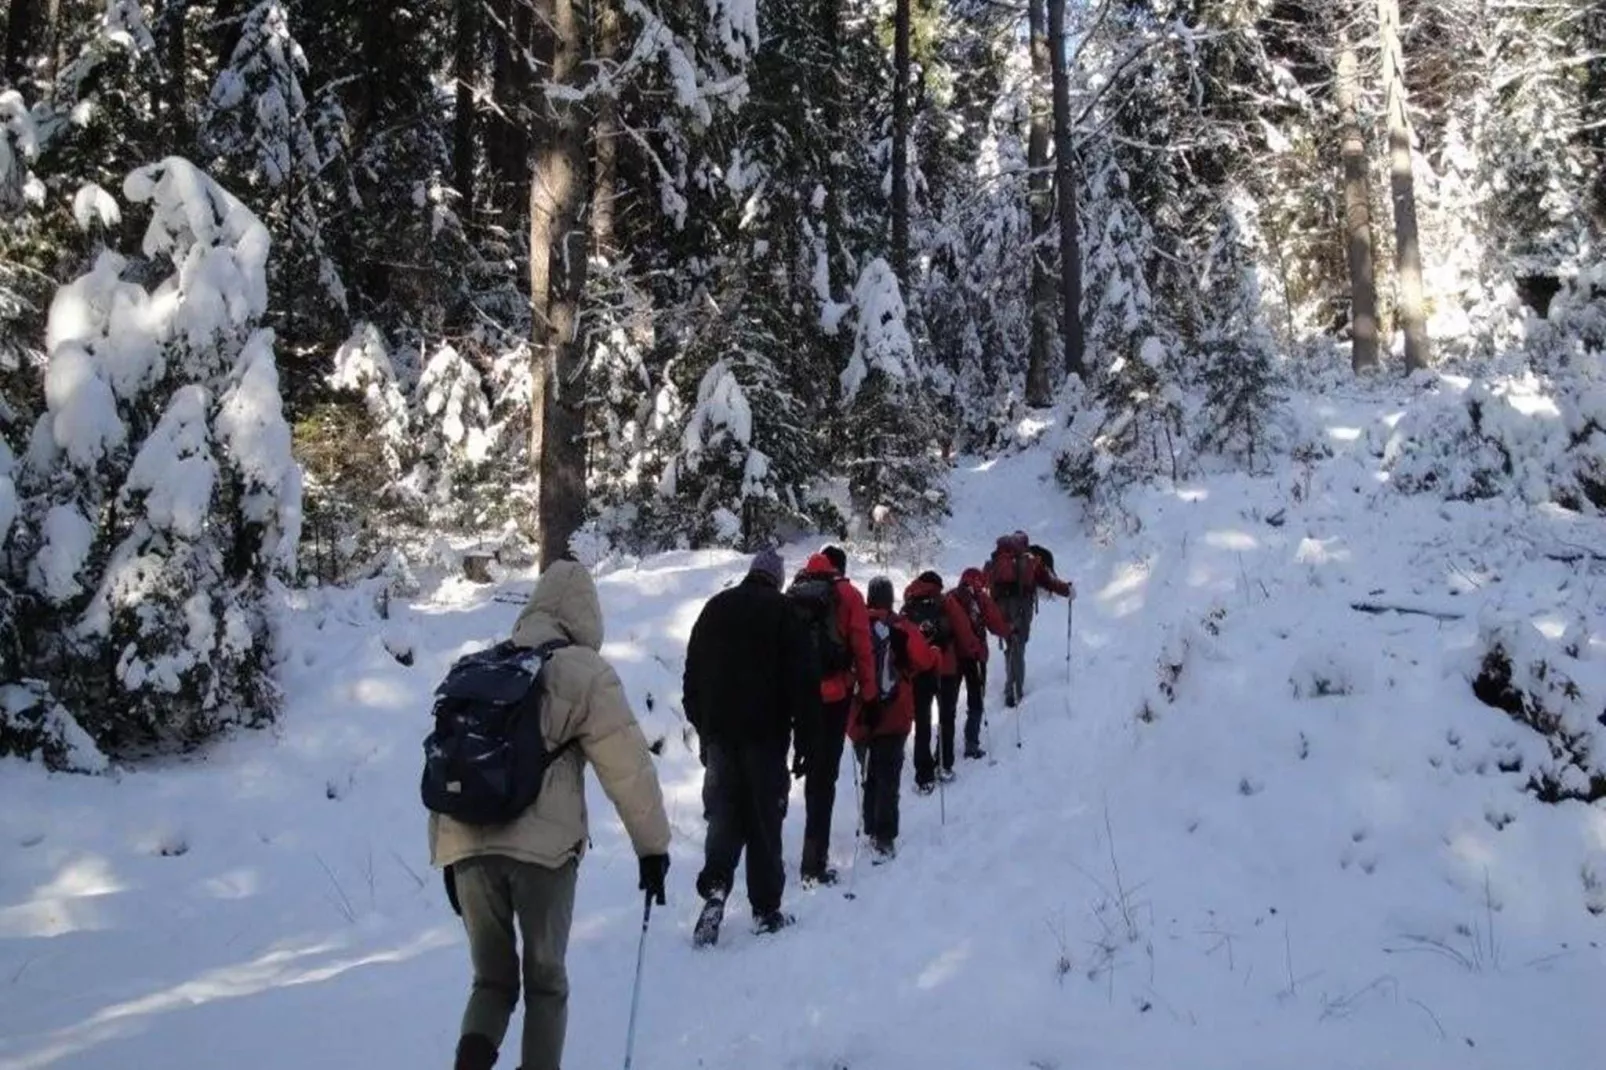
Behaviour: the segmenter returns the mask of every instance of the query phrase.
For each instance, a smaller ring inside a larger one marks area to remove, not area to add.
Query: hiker
[[[874,684],[874,668],[870,643],[869,620],[863,598],[845,576],[845,555],[837,547],[828,547],[809,558],[787,592],[810,635],[819,676],[820,714],[805,745],[795,749],[793,774],[804,779],[806,817],[800,876],[806,884],[835,884],[838,873],[828,865],[831,822],[848,719],[855,694],[870,692]]]
[[[986,576],[981,569],[967,567],[962,574],[961,581],[952,594],[960,603],[976,641],[976,657],[959,656],[959,674],[965,685],[967,711],[964,733],[966,758],[979,758],[985,755],[980,743],[980,733],[985,714],[986,669],[989,656],[987,637],[989,632],[1000,639],[1006,639],[1013,633],[1010,624],[988,592]]]
[[[780,910],[785,878],[781,835],[790,787],[786,752],[794,740],[800,753],[819,715],[818,671],[804,626],[780,589],[786,572],[780,554],[768,549],[756,555],[745,578],[738,585],[715,595],[704,607],[693,628],[686,652],[682,708],[699,735],[699,753],[704,766],[703,797],[707,829],[704,866],[695,887],[706,902],[693,939],[698,947],[715,943],[737,864],[746,851],[746,886],[755,932],[775,932],[792,920]]]
[[[991,593],[1011,625],[1011,634],[1006,640],[1006,665],[1005,706],[1015,707],[1024,695],[1025,652],[1040,590],[1074,599],[1074,590],[1071,585],[1059,579],[1031,549],[1029,538],[1023,531],[998,537],[995,550],[986,568]]]
[[[930,794],[936,778],[953,779],[955,728],[960,681],[959,668],[961,657],[976,659],[986,649],[976,637],[959,599],[945,593],[941,575],[927,570],[905,588],[902,617],[917,628],[939,655],[938,663],[913,679],[913,710],[916,726],[914,757],[915,788],[918,794]],[[938,747],[934,758],[932,742],[932,705],[934,700],[938,710]]]
[[[543,668],[542,732],[549,754],[574,740],[577,744],[554,754],[534,803],[508,825],[470,825],[439,813],[429,814],[431,864],[444,869],[448,893],[466,928],[474,976],[456,1053],[455,1070],[489,1070],[495,1063],[523,984],[525,1008],[521,1049],[522,1070],[559,1070],[564,1045],[569,991],[565,959],[574,906],[578,866],[588,841],[583,767],[589,761],[625,827],[639,860],[639,888],[662,905],[669,858],[670,829],[648,744],[631,711],[618,675],[599,654],[604,628],[596,586],[586,569],[574,561],[558,561],[547,568],[513,628],[512,641],[520,647],[539,648],[560,642]],[[515,922],[523,939],[522,956],[515,934]]]
[[[871,843],[874,865],[895,858],[895,843],[899,829],[899,792],[905,747],[914,717],[914,680],[938,667],[941,655],[927,643],[916,624],[893,614],[893,586],[886,577],[875,577],[868,587],[868,607],[876,685],[860,693],[848,729],[859,765],[863,770],[863,827]]]

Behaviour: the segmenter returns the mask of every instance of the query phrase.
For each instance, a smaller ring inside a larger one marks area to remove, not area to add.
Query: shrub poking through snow
[[[54,699],[45,685],[36,680],[22,683],[0,685],[0,755],[22,757],[40,761],[52,771],[98,774],[106,771],[110,764],[89,736],[66,710]]]
[[[265,722],[277,708],[269,590],[293,570],[300,526],[301,480],[283,415],[271,331],[256,326],[266,307],[268,233],[247,208],[190,163],[173,157],[130,174],[123,189],[127,200],[152,208],[140,264],[104,251],[86,274],[60,288],[49,311],[46,405],[18,480],[24,494],[17,539],[22,583],[31,593],[19,674],[54,681],[55,700],[108,752],[195,744],[229,724]],[[169,272],[153,289],[125,279],[150,277],[165,264]]]
[[[1548,745],[1549,760],[1532,772],[1526,788],[1543,801],[1554,802],[1569,799],[1593,802],[1606,797],[1606,744],[1601,726],[1606,723],[1606,690],[1599,667],[1576,656],[1585,653],[1576,637],[1553,643],[1527,621],[1487,621],[1480,629],[1480,654],[1470,686],[1479,700],[1538,732]]]

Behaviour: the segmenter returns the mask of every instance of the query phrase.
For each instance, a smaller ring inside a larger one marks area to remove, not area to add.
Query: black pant
[[[940,676],[936,671],[916,676],[914,682],[915,718],[916,722],[915,779],[917,784],[927,784],[933,780],[938,762],[945,769],[951,770],[954,762],[955,725],[960,683],[960,676]],[[939,752],[934,758],[931,739],[932,731],[931,707],[934,699],[938,707],[939,725]]]
[[[706,740],[703,797],[707,826],[704,869],[697,879],[697,890],[704,898],[728,895],[734,882],[735,869],[745,847],[747,853],[746,872],[748,899],[755,914],[779,909],[785,877],[782,855],[782,828],[787,808],[790,783],[787,762],[788,739],[738,743]]]
[[[967,703],[964,737],[967,748],[979,746],[981,725],[985,712],[986,663],[982,661],[961,658],[960,663],[960,677],[965,687]]]
[[[866,834],[874,840],[888,844],[895,840],[899,831],[899,793],[907,734],[902,735],[872,737],[868,743],[857,745],[856,751],[860,764],[864,767],[863,798],[863,821]]]
[[[804,780],[806,813],[805,842],[818,844],[821,865],[829,846],[831,822],[851,700],[845,699],[839,702],[824,704],[816,731],[809,743],[809,756]]]

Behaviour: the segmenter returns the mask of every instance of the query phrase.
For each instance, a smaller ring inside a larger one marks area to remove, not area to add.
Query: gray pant
[[[1005,687],[1006,701],[1018,701],[1023,697],[1025,676],[1025,652],[1036,607],[1034,596],[1030,595],[1005,596],[999,600],[1000,610],[1012,626],[1012,635],[1006,642],[1006,668]]]
[[[501,856],[482,856],[460,862],[453,867],[458,898],[468,938],[474,974],[472,990],[462,1021],[462,1035],[481,1034],[500,1049],[519,998],[521,976],[525,995],[522,1070],[560,1070],[566,1028],[568,989],[565,956],[572,921],[578,864],[572,860],[557,870]],[[515,918],[523,941],[522,961],[515,933]]]

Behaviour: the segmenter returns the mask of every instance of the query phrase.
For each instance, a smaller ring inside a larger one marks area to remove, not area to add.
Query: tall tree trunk
[[[1027,404],[1045,406],[1052,401],[1048,371],[1054,319],[1055,289],[1046,258],[1052,208],[1048,162],[1050,110],[1047,88],[1050,76],[1044,0],[1027,0],[1032,78],[1029,92],[1028,181],[1032,267],[1029,360],[1026,384]]]
[[[241,38],[244,18],[250,10],[246,0],[216,0],[210,25],[213,29],[215,48],[219,67],[227,67]]]
[[[532,79],[528,64],[533,30],[530,5],[545,0],[491,0],[492,92],[495,118],[487,133],[487,161],[495,181],[494,201],[499,210],[514,211],[520,190],[529,189],[531,144],[527,129],[535,102],[531,90]],[[549,34],[549,28],[542,27],[543,36]]]
[[[892,156],[891,181],[891,219],[893,268],[901,286],[907,293],[909,262],[909,206],[907,173],[910,130],[909,88],[911,59],[910,52],[910,38],[911,0],[895,0]]]
[[[541,94],[530,195],[530,264],[534,374],[532,392],[532,458],[538,466],[538,524],[543,568],[567,554],[570,539],[583,523],[586,504],[584,420],[584,350],[579,321],[589,252],[587,231],[582,220],[588,185],[587,139],[589,120],[584,103],[567,95]],[[586,32],[577,0],[537,0],[536,55],[551,84],[574,89],[580,86]]]
[[[1351,283],[1352,347],[1352,368],[1357,373],[1375,370],[1379,365],[1377,303],[1371,228],[1369,181],[1365,137],[1358,118],[1358,63],[1356,53],[1346,30],[1341,29],[1337,86],[1344,181],[1345,228],[1347,259]]]
[[[1415,197],[1410,125],[1408,113],[1400,23],[1399,0],[1378,0],[1384,82],[1386,87],[1390,162],[1390,182],[1395,235],[1396,267],[1399,285],[1400,314],[1405,331],[1405,365],[1408,373],[1425,368],[1431,361],[1430,342],[1426,329],[1420,247]]]
[[[1048,0],[1048,40],[1052,66],[1057,202],[1061,267],[1061,315],[1066,375],[1085,376],[1085,335],[1081,309],[1083,284],[1080,246],[1078,193],[1079,181],[1072,138],[1068,59],[1065,35],[1065,0]]]
[[[593,247],[610,263],[616,256],[618,251],[616,240],[618,184],[618,156],[620,132],[618,99],[610,94],[598,98],[593,131],[594,153],[593,166],[594,180],[591,213]],[[596,50],[601,66],[610,71],[618,65],[621,40],[621,16],[616,0],[595,0],[596,26]]]
[[[453,135],[453,177],[460,204],[459,215],[467,224],[472,222],[474,203],[474,176],[476,120],[474,90],[479,78],[480,35],[478,13],[481,0],[456,0],[455,9],[453,75],[456,84]]]
[[[169,134],[175,145],[187,145],[189,140],[186,76],[188,65],[186,25],[190,0],[168,0],[165,13],[164,79],[162,96]]]
[[[801,64],[800,76],[819,78],[822,89],[820,100],[825,149],[822,165],[825,196],[823,210],[825,221],[826,289],[833,301],[838,291],[837,254],[843,249],[842,220],[839,176],[834,157],[840,143],[842,127],[841,108],[841,87],[839,69],[841,25],[840,0],[821,0],[819,7],[822,70],[818,65],[810,71],[806,62]]]
[[[28,61],[34,57],[39,50],[45,28],[42,24],[42,0],[10,0],[5,42],[4,71],[6,84],[13,86],[20,84],[28,70]]]

